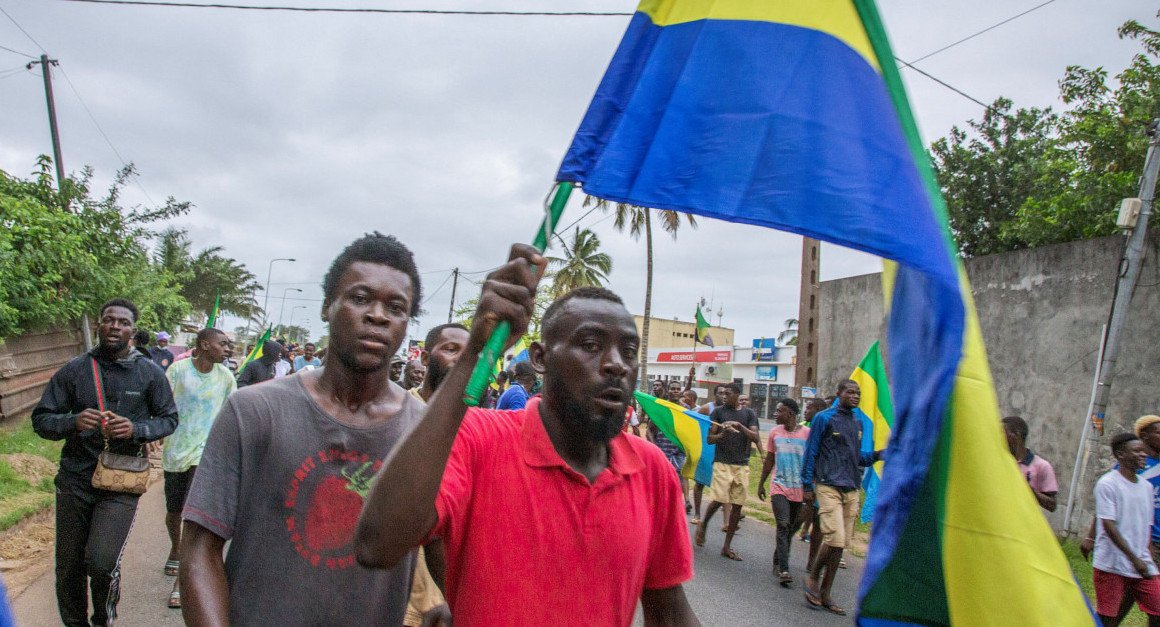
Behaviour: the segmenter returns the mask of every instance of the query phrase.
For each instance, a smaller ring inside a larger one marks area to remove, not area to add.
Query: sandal
[[[169,597],[167,604],[169,608],[173,608],[176,609],[181,608],[181,602],[180,593],[178,589],[174,589]]]
[[[168,576],[177,576],[179,568],[179,560],[167,560],[164,566],[164,574]]]
[[[819,609],[823,608],[823,604],[816,592],[815,592],[807,586],[803,586],[804,595],[807,602],[812,609]]]
[[[822,608],[831,613],[841,616],[845,616],[846,612],[843,608],[831,602],[822,606]]]
[[[844,558],[839,561],[839,566],[837,566],[841,569],[847,569],[848,567]]]
[[[729,559],[736,561],[743,561],[743,558],[739,556],[736,552],[731,549],[726,551],[722,551],[721,555]]]
[[[700,521],[699,517],[695,517],[688,522],[693,525],[699,525],[701,521]]]

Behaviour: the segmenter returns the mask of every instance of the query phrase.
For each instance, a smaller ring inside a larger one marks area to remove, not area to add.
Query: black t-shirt
[[[743,432],[730,433],[722,430],[722,438],[716,445],[715,462],[738,465],[747,465],[749,460],[751,441]],[[713,422],[724,424],[731,421],[735,421],[753,430],[759,430],[759,422],[755,412],[749,408],[743,408],[733,409],[727,406],[720,406],[713,411],[710,417]]]

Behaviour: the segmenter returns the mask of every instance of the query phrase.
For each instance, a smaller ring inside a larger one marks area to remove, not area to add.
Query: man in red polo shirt
[[[457,625],[630,625],[639,599],[646,625],[699,625],[681,585],[692,577],[692,557],[679,483],[663,455],[654,445],[620,432],[637,378],[640,340],[632,318],[617,295],[602,288],[580,288],[556,300],[542,316],[543,339],[529,347],[530,361],[544,379],[542,398],[531,399],[524,410],[503,412],[466,408],[461,399],[485,340],[501,319],[511,323],[513,340],[525,331],[533,306],[533,296],[545,259],[532,248],[517,244],[508,263],[488,277],[473,321],[468,348],[431,400],[424,418],[388,458],[367,497],[356,533],[356,557],[362,565],[389,568],[428,538],[442,537],[447,557],[446,594]]]

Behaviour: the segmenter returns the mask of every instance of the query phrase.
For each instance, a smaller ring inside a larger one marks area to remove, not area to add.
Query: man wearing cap
[[[148,350],[153,361],[165,371],[174,360],[174,354],[167,348],[170,340],[169,334],[165,332],[158,332],[156,335],[156,346]]]
[[[1160,416],[1154,415],[1146,415],[1141,417],[1135,422],[1134,429],[1136,435],[1143,444],[1147,456],[1144,469],[1139,472],[1139,477],[1151,483],[1153,493],[1154,513],[1151,529],[1151,541],[1150,546],[1153,560],[1160,565],[1160,507],[1154,507],[1160,497],[1160,425]],[[1093,518],[1089,532],[1081,544],[1081,552],[1086,559],[1092,552],[1096,536],[1096,525],[1097,519]]]

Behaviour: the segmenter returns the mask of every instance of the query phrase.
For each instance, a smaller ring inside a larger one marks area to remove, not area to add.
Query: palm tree
[[[559,238],[564,248],[564,257],[548,257],[549,267],[555,270],[552,286],[552,297],[557,297],[573,289],[584,286],[604,286],[612,269],[612,260],[607,254],[598,252],[600,241],[598,236],[590,230],[577,228],[574,232],[570,248],[563,238]]]
[[[646,291],[642,327],[641,356],[641,369],[638,384],[642,390],[647,391],[647,372],[648,338],[650,324],[653,269],[653,246],[651,216],[655,210],[662,229],[671,234],[675,241],[683,216],[691,228],[697,228],[697,223],[694,216],[671,210],[657,210],[616,202],[614,227],[621,232],[627,231],[634,240],[639,240],[641,233],[645,234],[647,254],[647,268]],[[609,202],[588,195],[584,202],[585,207],[592,204],[607,212]]]
[[[794,318],[791,318],[786,320],[784,324],[786,328],[777,336],[777,343],[789,346],[796,346],[797,342],[798,329],[798,319]]]
[[[157,246],[154,251],[154,264],[174,277],[181,287],[180,293],[189,303],[194,311],[208,315],[212,310],[216,299],[220,298],[219,310],[245,318],[251,318],[260,310],[253,295],[260,286],[256,281],[256,277],[242,264],[221,254],[224,249],[219,246],[206,248],[193,255],[189,238],[184,230],[171,227],[159,234]]]

